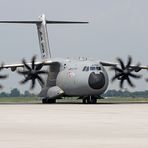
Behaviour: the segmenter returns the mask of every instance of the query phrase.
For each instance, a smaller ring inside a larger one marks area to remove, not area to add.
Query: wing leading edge
[[[111,62],[104,61],[100,61],[100,64],[107,67],[118,66],[120,64]],[[139,69],[142,70],[143,69],[148,70],[148,66],[140,66],[142,65],[138,66]],[[138,65],[132,65],[129,67],[134,68],[136,68],[137,66]]]
[[[17,64],[7,64],[9,65],[5,64],[7,65],[2,65],[0,68],[1,69],[8,69],[9,68],[13,71],[15,71],[17,68],[22,67],[23,68],[25,66],[22,62],[21,64],[19,63]],[[44,66],[48,66],[52,64],[57,63],[56,61],[45,61],[41,62],[35,62],[34,64],[37,66],[41,64]],[[31,66],[33,64],[30,62],[26,64],[29,65]]]

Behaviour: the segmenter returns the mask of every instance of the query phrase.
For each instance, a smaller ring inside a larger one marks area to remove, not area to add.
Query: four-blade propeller
[[[25,77],[26,78],[19,83],[24,84],[30,80],[32,81],[31,85],[31,89],[32,89],[34,88],[36,83],[36,78],[43,86],[44,84],[44,82],[41,76],[40,75],[44,74],[48,74],[48,72],[44,70],[41,70],[43,66],[43,64],[39,64],[37,65],[35,64],[36,56],[33,56],[33,57],[31,61],[31,65],[28,65],[25,60],[24,58],[22,61],[22,62],[24,65],[25,70],[22,71],[18,70],[18,73],[25,76]]]
[[[134,72],[139,68],[140,64],[136,64],[138,65],[134,67],[131,66],[132,61],[132,57],[130,55],[128,58],[128,61],[126,65],[124,64],[122,59],[121,58],[117,58],[118,63],[119,61],[120,68],[116,66],[111,67],[111,70],[115,70],[116,74],[115,75],[112,79],[112,81],[116,80],[116,79],[120,80],[120,88],[123,88],[123,84],[125,80],[126,80],[131,87],[135,87],[135,86],[131,81],[130,77],[137,79],[141,78],[141,75],[134,74],[133,72]]]

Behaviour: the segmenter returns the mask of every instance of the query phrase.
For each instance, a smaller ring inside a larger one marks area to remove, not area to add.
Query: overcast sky
[[[89,21],[89,25],[48,25],[48,30],[51,48],[53,57],[60,57],[67,58],[65,57],[77,58],[81,56],[101,60],[115,62],[116,57],[122,57],[125,61],[128,55],[132,56],[136,65],[138,61],[143,65],[148,65],[148,8],[147,10],[148,0],[44,0],[40,1],[34,0],[0,0],[0,20],[35,20],[43,13],[45,14],[48,20],[61,20],[84,21]],[[40,60],[40,53],[37,32],[35,25],[0,24],[0,61],[4,61],[6,64],[13,63],[20,63],[22,58],[26,58],[29,61],[34,54],[38,55],[38,60]],[[23,90],[25,89],[29,89],[29,85],[21,86],[17,84],[21,77],[14,73],[10,73],[9,79],[0,82],[5,86],[6,91],[12,88],[17,87]],[[134,82],[137,87],[133,90],[144,90],[148,89],[148,84],[143,80],[135,80]],[[109,86],[110,89],[118,89],[117,82]],[[143,79],[148,77],[148,71],[141,71],[140,73],[144,74]],[[110,78],[113,72],[109,72]]]

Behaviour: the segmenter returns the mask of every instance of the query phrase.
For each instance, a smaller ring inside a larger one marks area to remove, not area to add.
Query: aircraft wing
[[[2,67],[1,65],[0,68],[1,68],[4,69],[2,68],[8,69],[9,68],[13,71],[15,71],[17,68],[22,67],[23,69],[24,65],[23,63],[19,64],[21,63],[17,64],[10,64],[6,65],[8,64],[4,65],[2,63]],[[58,63],[55,61],[44,61],[42,62],[36,62],[34,63],[36,66],[42,64],[43,66],[47,66],[53,64],[54,63]],[[31,63],[25,63],[30,66],[33,64]]]
[[[110,62],[104,61],[100,61],[100,64],[104,66],[117,66],[119,64]]]
[[[86,24],[90,22],[73,21],[54,21],[46,20],[46,23],[49,24]],[[7,23],[10,24],[8,23],[14,24],[18,24],[16,23],[23,24],[39,24],[43,22],[39,20],[40,21],[9,21],[5,20],[7,21],[0,21],[0,23]]]
[[[114,66],[118,66],[119,64],[120,63],[116,63],[104,61],[100,61],[100,64],[104,66],[110,67]],[[138,65],[139,70],[145,69],[148,70],[148,66],[144,66],[140,65],[139,67]],[[137,68],[137,65],[130,65],[131,68]]]
[[[143,66],[139,63],[134,65],[132,63],[132,57],[130,56],[128,56],[128,58],[127,62],[124,62],[121,58],[117,58],[117,63],[108,62],[100,61],[100,65],[101,63],[104,67],[105,66],[111,67],[111,70],[115,71],[115,74],[111,80],[112,80],[112,82],[116,80],[116,79],[120,81],[119,85],[121,89],[122,87],[123,89],[123,84],[125,80],[126,80],[128,84],[132,87],[136,87],[135,86],[132,82],[130,78],[133,78],[138,79],[142,77],[142,75],[135,74],[138,72],[143,69],[148,70],[148,66]],[[148,81],[148,79],[145,80]]]

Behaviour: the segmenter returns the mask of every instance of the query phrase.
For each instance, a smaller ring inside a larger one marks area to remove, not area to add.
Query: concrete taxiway
[[[36,104],[5,105],[0,105],[0,147],[3,148],[100,148],[140,148],[148,148],[148,104],[112,104],[104,105],[106,104],[98,105],[63,104],[48,105]]]

